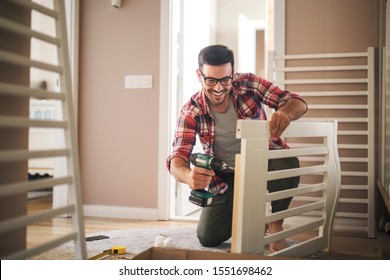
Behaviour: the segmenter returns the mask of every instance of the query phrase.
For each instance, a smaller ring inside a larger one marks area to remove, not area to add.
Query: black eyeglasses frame
[[[219,83],[218,82],[223,86],[229,86],[232,84],[233,78],[233,74],[232,72],[231,76],[227,76],[220,79],[212,78],[208,77],[199,69],[200,72],[206,85],[209,86],[215,86]]]

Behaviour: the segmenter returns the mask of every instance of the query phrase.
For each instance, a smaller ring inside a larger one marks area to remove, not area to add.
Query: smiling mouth
[[[213,95],[218,96],[220,96],[224,94],[226,92],[223,90],[219,92],[212,91]]]

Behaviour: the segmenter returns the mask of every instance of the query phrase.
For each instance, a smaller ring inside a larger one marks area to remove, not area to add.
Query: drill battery
[[[193,190],[190,195],[189,197],[189,201],[201,207],[213,206],[222,204],[226,203],[226,197],[222,194],[214,194],[205,190]]]

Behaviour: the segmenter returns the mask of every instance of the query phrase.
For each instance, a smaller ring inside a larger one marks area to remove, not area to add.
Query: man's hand
[[[275,140],[279,138],[283,132],[288,126],[290,124],[291,120],[289,116],[286,112],[281,111],[277,111],[272,114],[269,122],[270,128],[271,140]]]
[[[291,121],[299,119],[307,110],[307,104],[298,99],[291,98],[287,102],[271,115],[270,122],[269,120],[270,128],[271,140],[275,140],[279,138],[285,129],[287,128]]]
[[[187,184],[192,190],[204,189],[208,187],[210,183],[212,178],[215,174],[214,171],[199,167],[194,167],[191,169],[188,164],[183,158],[179,157],[174,157],[171,161],[171,173],[175,178],[179,182]]]
[[[204,189],[208,187],[210,183],[212,178],[215,174],[213,170],[211,170],[199,167],[195,167],[189,172],[188,176],[187,183],[192,190]]]

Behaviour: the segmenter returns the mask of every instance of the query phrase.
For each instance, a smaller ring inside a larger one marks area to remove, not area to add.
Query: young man
[[[167,168],[177,181],[187,184],[192,190],[211,189],[217,189],[228,201],[224,204],[203,208],[197,228],[198,239],[203,246],[210,247],[219,245],[231,237],[234,173],[223,173],[198,167],[190,167],[189,159],[198,134],[205,154],[211,155],[227,162],[230,166],[234,166],[235,154],[240,153],[240,140],[235,138],[237,119],[252,119],[267,120],[263,104],[275,109],[270,118],[270,149],[279,148],[288,148],[287,144],[279,137],[290,122],[301,117],[307,111],[307,103],[298,95],[279,88],[262,78],[249,73],[234,73],[234,56],[232,51],[223,45],[212,45],[201,50],[198,57],[199,67],[196,71],[202,89],[194,95],[183,107],[180,114],[174,138],[173,149],[167,160]],[[271,181],[267,187],[270,192],[297,187],[299,183],[299,177]],[[269,160],[269,170],[277,170],[295,168],[299,166],[297,158],[279,160]],[[288,208],[292,198],[272,202],[272,212],[282,211]],[[268,229],[271,234],[283,230],[283,219],[270,224]],[[285,239],[270,244],[270,252],[284,249],[287,245]]]

